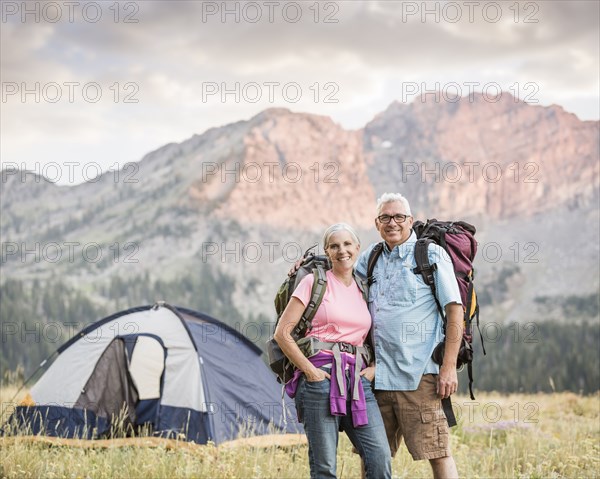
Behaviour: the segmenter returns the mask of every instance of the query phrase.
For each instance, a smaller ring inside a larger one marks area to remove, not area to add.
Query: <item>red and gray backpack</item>
[[[473,282],[474,276],[473,263],[477,250],[477,243],[474,237],[476,230],[474,226],[463,221],[447,222],[432,219],[424,223],[420,221],[414,222],[413,229],[418,239],[415,246],[414,256],[417,265],[413,272],[421,275],[425,283],[430,286],[439,312],[443,319],[443,329],[445,334],[447,319],[437,296],[433,273],[437,268],[437,264],[429,264],[428,253],[428,248],[431,243],[441,246],[449,255],[452,261],[461,296],[464,314],[464,323],[463,336],[457,360],[457,367],[467,366],[469,381],[469,389],[471,400],[475,399],[472,391],[473,377],[472,371],[473,351],[472,345],[473,337],[472,322],[476,321],[482,343],[483,354],[486,355],[483,339],[479,325],[479,307]],[[383,241],[374,247],[368,259],[367,275],[369,284],[373,282],[373,272],[376,263],[383,250]],[[441,365],[443,359],[445,342],[441,342],[434,351],[432,358],[436,363]]]

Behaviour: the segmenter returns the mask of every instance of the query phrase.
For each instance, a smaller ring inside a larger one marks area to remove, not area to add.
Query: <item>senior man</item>
[[[450,258],[442,248],[431,244],[428,250],[429,263],[437,265],[434,277],[438,299],[447,316],[446,341],[442,367],[431,360],[433,349],[444,339],[442,331],[443,320],[439,313],[431,288],[423,282],[421,275],[413,272],[416,265],[414,250],[417,238],[412,230],[413,220],[408,200],[398,193],[387,193],[378,198],[375,225],[384,241],[383,251],[375,265],[369,296],[369,306],[373,320],[373,335],[376,363],[362,373],[374,383],[375,393],[383,418],[392,455],[396,454],[402,438],[414,460],[430,460],[434,478],[458,478],[458,472],[449,448],[449,429],[441,401],[456,391],[458,385],[456,362],[462,336],[463,312],[460,293]],[[371,245],[359,258],[355,269],[366,276],[369,256],[375,245]]]

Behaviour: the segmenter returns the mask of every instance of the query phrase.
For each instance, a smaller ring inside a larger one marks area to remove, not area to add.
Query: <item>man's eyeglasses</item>
[[[410,215],[398,214],[393,215],[393,216],[385,214],[384,214],[377,217],[377,220],[384,224],[389,224],[392,219],[393,218],[396,223],[400,224],[406,221],[406,219],[410,217]]]

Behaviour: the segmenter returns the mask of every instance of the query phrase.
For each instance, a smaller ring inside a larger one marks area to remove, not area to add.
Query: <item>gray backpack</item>
[[[292,330],[291,334],[296,343],[302,339],[311,328],[312,321],[323,299],[326,289],[326,271],[331,268],[327,257],[323,255],[316,255],[310,251],[318,245],[314,245],[305,252],[302,266],[290,276],[286,278],[280,287],[275,297],[275,307],[277,315],[276,327],[282,314],[291,298],[294,291],[302,279],[309,274],[314,274],[314,281],[311,292],[311,298],[296,327]],[[267,353],[270,367],[277,376],[279,382],[284,384],[292,378],[295,368],[293,364],[284,354],[272,336],[267,342]],[[366,301],[368,300],[368,291],[367,280],[355,271],[354,274],[355,280]]]

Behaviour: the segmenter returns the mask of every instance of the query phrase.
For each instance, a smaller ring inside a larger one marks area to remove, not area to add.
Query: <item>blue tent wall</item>
[[[210,439],[216,443],[236,438],[240,435],[253,435],[277,432],[287,432],[300,433],[304,431],[298,422],[295,408],[292,400],[286,396],[282,404],[282,388],[261,358],[261,350],[237,331],[211,317],[178,307],[189,329],[198,350],[209,409],[208,418],[210,425]]]

